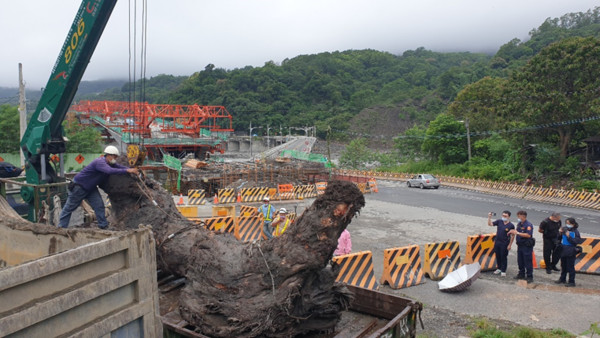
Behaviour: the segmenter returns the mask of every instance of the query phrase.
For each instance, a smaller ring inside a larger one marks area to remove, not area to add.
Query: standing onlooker
[[[351,253],[352,249],[351,236],[348,230],[344,228],[344,230],[340,235],[339,239],[338,240],[338,245],[333,255],[336,256],[343,255]]]
[[[516,236],[516,243],[518,247],[517,251],[519,271],[515,279],[526,279],[528,283],[533,282],[533,265],[532,254],[535,243],[533,236],[533,225],[526,219],[527,215],[526,211],[520,210],[517,214],[519,217],[520,221],[517,225],[515,230],[509,231],[509,234]]]
[[[578,229],[578,224],[574,218],[567,218],[565,222],[566,226],[559,229],[562,239],[561,243],[562,247],[561,256],[561,275],[558,281],[556,281],[557,284],[566,283],[567,272],[569,275],[569,279],[566,285],[568,287],[575,287],[575,260],[577,253],[577,244],[583,243]]]
[[[549,217],[543,220],[540,224],[538,231],[543,234],[543,256],[546,267],[546,273],[551,274],[552,270],[556,271],[560,271],[556,266],[560,259],[560,248],[561,250],[560,241],[559,230],[562,226],[560,213],[554,211]]]
[[[492,213],[488,213],[488,226],[497,226],[497,231],[494,246],[494,250],[496,258],[497,268],[494,272],[495,275],[501,274],[502,278],[506,276],[507,262],[507,257],[512,245],[515,236],[508,236],[509,231],[515,229],[515,226],[510,221],[511,211],[505,210],[502,214],[502,218],[491,222]]]
[[[275,212],[275,207],[270,204],[270,198],[266,196],[263,200],[264,204],[259,207],[258,212],[261,212],[263,215],[263,234],[269,239],[273,238],[273,230],[271,226],[273,216]]]

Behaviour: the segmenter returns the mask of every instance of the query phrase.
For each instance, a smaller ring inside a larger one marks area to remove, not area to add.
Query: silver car
[[[431,188],[438,189],[440,185],[440,181],[434,176],[430,174],[418,174],[410,178],[407,182],[407,187],[418,187],[422,189],[427,188]]]

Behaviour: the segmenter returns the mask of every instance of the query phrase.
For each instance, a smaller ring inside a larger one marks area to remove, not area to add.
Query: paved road
[[[487,217],[487,213],[491,211],[496,212],[499,219],[502,210],[508,210],[512,212],[512,220],[516,220],[516,211],[521,210],[527,211],[529,220],[536,226],[554,211],[560,212],[563,220],[568,217],[574,217],[579,223],[581,232],[595,236],[600,236],[600,212],[591,210],[542,203],[493,195],[484,194],[476,192],[442,187],[436,190],[428,189],[409,188],[399,183],[381,187],[378,194],[373,194],[370,198],[387,202],[398,203],[418,207],[428,207],[442,211],[464,214],[470,216]]]
[[[373,254],[374,273],[377,279],[383,274],[383,249],[415,244],[423,248],[425,243],[454,240],[461,244],[461,256],[464,257],[466,238],[470,235],[496,232],[486,222],[488,211],[498,212],[507,209],[514,213],[523,208],[530,215],[529,219],[536,225],[552,211],[560,211],[564,217],[571,216],[578,219],[584,234],[599,235],[600,212],[544,204],[442,187],[437,190],[424,190],[408,188],[403,182],[379,181],[379,193],[366,195],[366,206],[348,228],[352,236],[353,252],[368,250]],[[577,274],[577,288],[567,288],[553,283],[558,277],[557,273],[548,274],[542,269],[534,270],[534,284],[517,285],[512,277],[517,273],[516,247],[509,252],[507,277],[494,275],[490,272],[483,272],[477,282],[463,292],[454,294],[439,292],[437,282],[424,278],[425,283],[407,288],[395,290],[386,285],[380,287],[380,291],[409,297],[423,302],[429,326],[435,328],[432,334],[440,336],[458,336],[443,330],[439,331],[438,322],[451,323],[453,314],[464,316],[481,316],[544,329],[562,328],[578,335],[588,329],[592,323],[600,321],[600,316],[596,310],[600,300],[600,276]],[[542,257],[542,244],[534,249],[538,262]],[[440,312],[449,314],[446,322],[440,318]],[[541,242],[541,234],[535,232],[535,237]],[[439,311],[431,314],[433,307]],[[579,314],[574,317],[566,314]]]

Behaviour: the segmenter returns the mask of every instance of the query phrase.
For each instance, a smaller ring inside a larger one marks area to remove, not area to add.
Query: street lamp
[[[261,129],[262,127],[258,126],[260,127],[252,127],[252,123],[250,122],[249,132],[250,140],[250,148],[251,158],[252,156],[252,131],[255,129]]]
[[[271,126],[269,125],[267,125],[267,149],[271,148],[270,147],[270,142],[269,131],[274,128],[269,127]]]
[[[464,122],[463,120],[457,121],[465,124],[467,136],[468,157],[468,161],[471,161],[471,149],[470,134],[469,123],[469,119],[467,118],[465,118]]]

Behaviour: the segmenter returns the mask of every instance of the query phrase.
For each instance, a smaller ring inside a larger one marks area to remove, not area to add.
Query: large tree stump
[[[111,176],[106,191],[111,199],[113,214],[117,220],[116,227],[123,230],[137,228],[139,224],[152,225],[158,245],[157,255],[159,267],[187,278],[187,283],[180,296],[180,315],[201,330],[203,334],[216,337],[245,336],[287,337],[314,331],[332,330],[349,303],[351,296],[345,287],[335,284],[335,274],[328,265],[341,233],[365,204],[363,195],[353,183],[340,181],[330,182],[325,193],[316,200],[282,236],[266,241],[242,244],[229,234],[218,234],[197,226],[183,217],[177,210],[169,193],[152,180],[141,180],[126,176]]]

